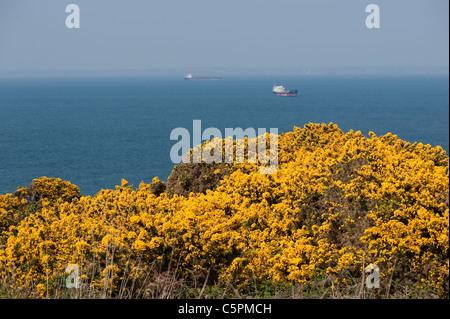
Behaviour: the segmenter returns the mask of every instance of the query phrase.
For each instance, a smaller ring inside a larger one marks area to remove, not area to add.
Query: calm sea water
[[[228,127],[278,128],[279,133],[291,131],[294,126],[302,126],[308,122],[323,123],[335,122],[345,133],[351,129],[360,131],[367,136],[370,130],[379,135],[391,132],[408,141],[441,146],[449,153],[449,76],[334,76],[268,77],[225,77],[222,81],[196,82],[173,78],[7,79],[0,80],[0,194],[12,192],[19,186],[28,186],[34,178],[45,176],[62,178],[79,186],[83,194],[94,194],[103,188],[113,188],[124,178],[136,186],[142,181],[149,183],[155,175],[165,180],[171,172],[170,150],[176,141],[170,141],[170,132],[177,127],[183,127],[192,132],[192,120],[202,119],[202,128],[217,127],[223,132]],[[271,91],[273,85],[278,83],[300,90],[298,98],[274,97]]]

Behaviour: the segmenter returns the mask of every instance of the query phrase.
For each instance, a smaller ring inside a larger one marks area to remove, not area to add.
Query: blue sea
[[[148,183],[156,176],[165,181],[174,165],[170,159],[170,149],[177,142],[169,140],[173,128],[183,127],[192,132],[193,119],[202,120],[202,129],[215,126],[224,133],[226,128],[278,128],[279,133],[290,131],[296,126],[302,126],[307,123],[336,123],[344,131],[359,130],[367,137],[370,130],[380,135],[390,132],[407,141],[441,146],[449,153],[449,76],[422,76],[300,76],[226,77],[220,81],[186,81],[177,77],[57,78],[0,79],[0,194],[11,193],[19,186],[29,186],[33,179],[43,176],[60,178],[71,182],[80,187],[82,194],[93,195],[102,189],[113,188],[124,178],[137,187],[141,181]],[[279,84],[300,90],[297,98],[272,96],[272,85]]]

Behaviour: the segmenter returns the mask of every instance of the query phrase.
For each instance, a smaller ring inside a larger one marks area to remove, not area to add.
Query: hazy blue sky
[[[99,0],[0,0],[0,71],[13,70],[108,69],[133,69],[187,67],[368,67],[385,66],[408,67],[449,66],[449,0],[349,0],[345,1],[327,0],[160,0],[129,0],[125,1]],[[81,13],[81,29],[67,29],[65,25],[66,16],[65,7],[72,2],[79,5]],[[381,29],[366,29],[366,6],[372,3],[378,4],[381,11]]]

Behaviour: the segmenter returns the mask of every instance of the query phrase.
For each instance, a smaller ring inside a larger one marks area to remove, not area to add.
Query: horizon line
[[[189,73],[206,73],[210,75],[227,75],[231,76],[254,75],[356,75],[419,75],[424,74],[449,75],[449,66],[420,66],[414,67],[394,66],[353,66],[349,67],[341,66],[335,67],[183,67],[161,68],[142,68],[138,69],[134,68],[112,69],[43,69],[21,70],[0,70],[0,78],[11,77],[68,77],[72,76],[79,77],[111,77],[126,76],[130,77],[137,76],[180,76]]]

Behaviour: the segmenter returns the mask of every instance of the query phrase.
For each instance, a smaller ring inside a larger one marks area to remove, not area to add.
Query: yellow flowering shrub
[[[58,199],[61,199],[65,201],[69,201],[80,196],[80,191],[78,187],[66,181],[63,181],[59,178],[49,178],[44,176],[38,179],[34,179],[32,183],[28,189],[28,193],[31,197],[33,201],[38,201],[44,198],[54,201]]]
[[[103,190],[94,196],[80,196],[78,188],[70,183],[44,178],[34,180],[31,189],[19,188],[14,194],[0,195],[0,279],[12,297],[59,297],[65,290],[66,267],[71,264],[79,265],[82,290],[85,297],[104,297],[133,298],[171,295],[161,287],[186,287],[200,290],[204,282],[227,289],[230,285],[240,293],[254,294],[268,285],[313,285],[319,282],[328,282],[329,289],[352,289],[356,294],[360,289],[365,267],[372,262],[380,267],[381,289],[372,292],[374,296],[401,295],[405,287],[431,293],[435,296],[448,297],[449,249],[449,158],[441,147],[406,142],[391,134],[379,137],[371,132],[368,138],[359,132],[350,131],[344,134],[335,124],[309,124],[278,136],[278,170],[273,174],[259,174],[260,162],[221,164],[190,163],[177,166],[166,187],[157,177],[149,184],[142,183],[135,189],[124,180],[114,189]],[[190,183],[196,187],[188,188],[179,183]],[[226,143],[220,140],[205,143],[202,147],[211,143]]]

